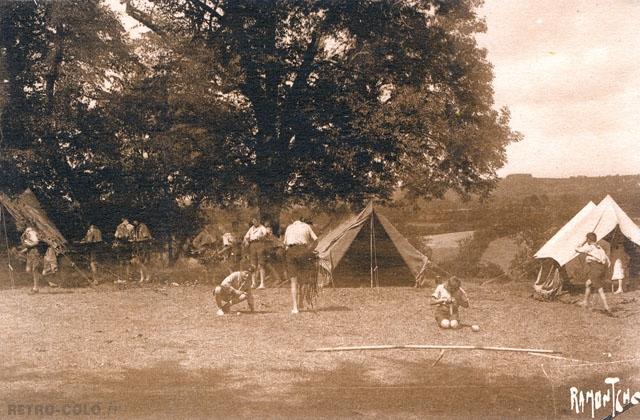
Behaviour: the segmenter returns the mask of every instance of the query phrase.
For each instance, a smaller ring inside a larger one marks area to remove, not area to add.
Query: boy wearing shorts
[[[251,277],[253,269],[242,271],[236,271],[232,273],[223,280],[221,284],[214,289],[214,295],[217,306],[218,306],[217,315],[221,316],[229,313],[231,306],[246,300],[248,304],[250,311],[254,312],[254,302],[251,285]]]
[[[469,301],[464,290],[460,287],[462,282],[455,276],[450,278],[447,282],[437,285],[432,296],[432,305],[436,305],[434,313],[435,318],[439,326],[444,329],[455,329],[459,328],[459,306],[469,308]]]

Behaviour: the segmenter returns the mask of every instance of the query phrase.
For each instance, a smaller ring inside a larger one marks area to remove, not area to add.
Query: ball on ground
[[[480,329],[479,325],[472,325],[471,327],[472,331],[477,332],[481,331],[480,330]]]

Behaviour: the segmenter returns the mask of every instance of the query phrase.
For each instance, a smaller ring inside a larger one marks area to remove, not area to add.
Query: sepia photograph
[[[640,419],[640,50],[640,0],[0,0],[0,419]]]

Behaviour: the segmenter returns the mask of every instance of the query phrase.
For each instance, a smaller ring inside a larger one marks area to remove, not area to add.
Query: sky
[[[507,147],[508,162],[499,172],[500,177],[515,173],[529,173],[537,177],[594,176],[622,174],[640,174],[640,28],[640,0],[485,0],[485,5],[477,12],[486,19],[488,31],[477,36],[480,45],[488,50],[488,58],[494,67],[495,107],[508,106],[512,117],[511,128],[524,134],[524,140]],[[145,29],[124,13],[124,6],[117,0],[106,0],[123,18],[126,28],[135,36]]]
[[[507,148],[508,164],[498,172],[502,176],[512,173],[530,173],[538,177],[559,177],[581,175],[595,176],[621,174],[640,174],[640,0],[487,0],[478,13],[486,18],[488,32],[478,36],[478,44],[488,49],[488,59],[494,66],[495,106],[508,106],[512,116],[511,127],[524,135],[524,140]]]

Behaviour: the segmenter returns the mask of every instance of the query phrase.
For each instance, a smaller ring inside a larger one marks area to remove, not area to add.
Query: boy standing
[[[606,299],[603,288],[607,269],[610,265],[610,261],[603,248],[597,244],[597,237],[594,232],[587,233],[585,242],[574,250],[578,253],[585,254],[588,271],[588,276],[585,285],[585,295],[583,303],[584,308],[588,308],[591,291],[591,287],[595,288],[603,303],[606,312],[610,314],[611,312]]]
[[[459,306],[469,308],[469,301],[464,290],[460,287],[462,282],[455,276],[450,278],[447,282],[437,285],[432,296],[432,305],[436,305],[434,314],[439,326],[444,329],[457,329],[459,326]]]
[[[230,310],[231,306],[246,300],[248,304],[250,311],[254,312],[254,302],[250,279],[253,269],[249,270],[233,272],[223,280],[221,284],[214,289],[214,295],[218,308],[217,315],[221,316],[227,314]]]

